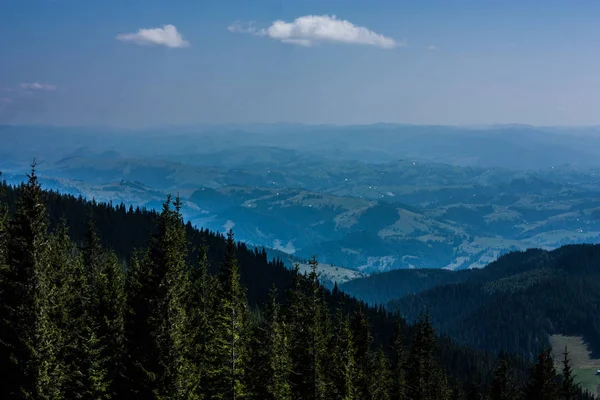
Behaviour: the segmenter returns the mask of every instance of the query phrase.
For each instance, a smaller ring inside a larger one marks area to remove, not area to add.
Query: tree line
[[[387,341],[374,340],[372,320],[365,305],[350,301],[344,296],[333,296],[319,283],[316,257],[311,261],[312,271],[304,276],[295,271],[285,291],[272,286],[262,305],[251,305],[241,280],[238,248],[231,230],[223,241],[223,255],[216,271],[209,261],[207,243],[190,248],[189,232],[181,213],[181,199],[168,197],[154,221],[155,228],[147,246],[132,251],[126,261],[104,247],[98,234],[96,209],[91,204],[81,243],[72,240],[66,221],[59,222],[53,230],[49,229],[50,216],[43,199],[44,193],[33,168],[27,183],[20,186],[13,208],[0,202],[0,363],[3,373],[1,398],[46,399],[298,399],[388,399],[392,400],[475,399],[574,399],[587,398],[573,382],[567,355],[562,376],[557,375],[548,349],[543,349],[526,379],[511,369],[510,358],[501,358],[490,385],[474,379],[459,381],[440,365],[439,341],[426,313],[409,329],[399,318]],[[334,297],[340,304],[329,304]]]

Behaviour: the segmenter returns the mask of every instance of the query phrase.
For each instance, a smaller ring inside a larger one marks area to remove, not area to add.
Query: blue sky
[[[0,123],[37,123],[64,125],[106,125],[136,127],[171,124],[238,122],[288,122],[349,124],[383,122],[455,124],[526,123],[540,125],[600,125],[600,2],[590,0],[572,1],[539,0],[453,1],[255,0],[175,0],[0,0]],[[161,28],[173,24],[176,36],[164,37],[165,32],[144,32],[139,29]]]

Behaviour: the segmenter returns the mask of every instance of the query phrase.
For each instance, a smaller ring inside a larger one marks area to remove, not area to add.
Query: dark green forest
[[[540,343],[548,344],[549,335],[556,334],[583,336],[595,356],[600,353],[600,245],[568,245],[552,251],[533,249],[523,252],[511,252],[483,269],[451,273],[448,282],[415,294],[410,294],[389,303],[389,309],[398,310],[410,320],[416,320],[424,309],[430,313],[432,322],[439,331],[449,335],[460,343],[479,349],[495,352],[504,351],[522,355],[533,361],[539,349]]]
[[[409,325],[396,314],[364,304],[334,288],[330,292],[319,283],[316,257],[311,262],[313,272],[303,275],[287,269],[279,260],[268,261],[265,253],[235,242],[232,231],[225,236],[198,229],[184,222],[179,198],[167,198],[160,213],[121,205],[101,204],[42,190],[33,168],[27,182],[15,188],[0,184],[0,332],[0,362],[3,373],[0,398],[13,399],[345,399],[435,400],[452,399],[591,399],[574,384],[567,351],[562,370],[556,371],[548,347],[541,346],[532,365],[504,353],[498,357],[454,344],[448,337],[436,335],[428,314],[420,314],[415,325]]]

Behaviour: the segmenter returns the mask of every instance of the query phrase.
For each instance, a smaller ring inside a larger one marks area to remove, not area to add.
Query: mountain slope
[[[93,203],[68,195],[61,195],[55,192],[46,191],[42,193],[50,219],[50,228],[55,229],[65,220],[71,237],[78,244],[83,243],[86,235],[86,225],[91,211],[96,219],[96,227],[102,243],[105,247],[114,251],[123,260],[129,260],[135,249],[141,249],[146,246],[150,237],[156,230],[157,213],[153,211],[129,208],[122,204],[114,206],[106,203]],[[274,284],[282,295],[289,288],[294,278],[294,272],[284,266],[282,262],[275,260],[271,261],[267,260],[266,253],[258,250],[251,250],[241,242],[237,248],[242,283],[246,289],[249,302],[254,308],[267,302],[269,291]],[[474,379],[489,382],[496,361],[494,357],[455,345],[448,337],[440,337],[437,352],[443,366],[450,371],[449,375],[463,380]],[[345,310],[363,308],[369,319],[376,345],[387,347],[390,342],[394,326],[398,321],[403,326],[409,338],[414,328],[407,325],[400,319],[381,309],[365,307],[357,300],[336,290],[324,292],[332,313],[343,303]],[[204,230],[198,230],[188,223],[185,228],[193,249],[204,243],[208,245],[208,253],[210,272],[216,273],[226,254],[226,243],[223,235]],[[10,209],[14,209],[20,189],[7,186],[5,196]],[[192,250],[190,263],[196,261],[197,253]]]
[[[511,253],[502,257],[482,270],[462,271],[454,282],[442,284],[415,294],[410,294],[389,302],[390,310],[398,311],[412,321],[424,310],[429,310],[434,326],[462,343],[481,349],[496,351],[502,349],[533,357],[541,342],[548,342],[549,335],[560,334],[584,337],[595,354],[600,353],[600,245],[568,245],[553,251],[533,250]]]

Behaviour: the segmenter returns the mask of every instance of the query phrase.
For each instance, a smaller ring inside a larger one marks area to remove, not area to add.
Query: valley
[[[453,270],[481,268],[507,252],[535,247],[550,250],[565,244],[600,241],[600,185],[596,179],[597,167],[584,167],[574,164],[522,169],[510,157],[500,166],[486,166],[483,162],[467,163],[457,160],[447,164],[443,154],[454,154],[455,146],[437,147],[433,154],[441,154],[436,162],[399,146],[394,158],[382,157],[376,162],[368,153],[324,151],[307,148],[303,142],[281,143],[274,134],[279,126],[248,127],[228,131],[226,127],[200,128],[196,136],[184,130],[168,143],[156,132],[148,132],[142,146],[133,146],[138,133],[131,133],[117,146],[110,130],[102,141],[95,132],[56,131],[55,152],[42,154],[39,170],[42,181],[48,188],[101,201],[123,202],[128,205],[158,209],[167,193],[182,196],[184,217],[195,225],[223,232],[233,227],[238,237],[249,245],[270,248],[304,261],[317,253],[321,262],[371,274],[395,269],[438,268]],[[19,132],[21,136],[9,148],[22,150],[18,158],[13,155],[0,160],[0,168],[9,182],[22,181],[24,167],[37,155],[35,141],[42,134],[41,128],[3,127],[0,135]],[[379,126],[367,127],[348,127],[348,146],[359,146],[367,129],[385,138],[390,146],[397,141],[416,137],[410,132],[422,130],[424,137],[440,135],[443,128]],[[507,128],[500,130],[488,127],[489,145],[501,139],[528,149],[541,140],[547,147],[562,137],[554,131],[544,142],[534,128]],[[324,131],[333,136],[341,134],[338,127],[282,127],[282,133],[303,132],[310,136]],[[473,138],[474,131],[447,128],[446,133],[465,145]],[[257,138],[251,145],[244,142],[246,134]]]

